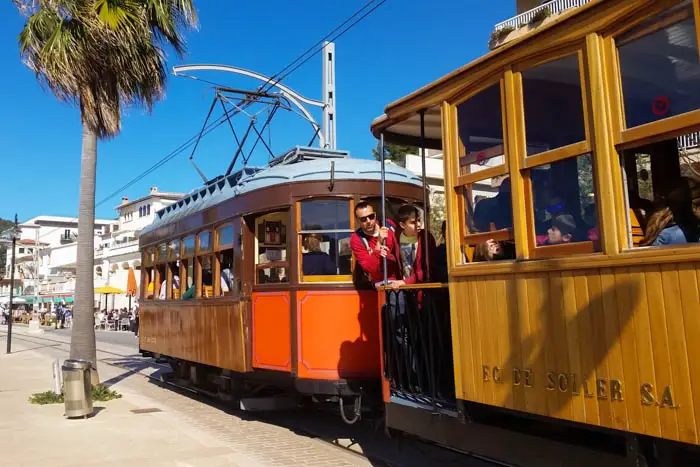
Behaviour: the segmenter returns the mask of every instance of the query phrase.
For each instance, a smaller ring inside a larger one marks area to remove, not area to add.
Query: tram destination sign
[[[536,373],[531,369],[515,367],[508,371],[498,366],[482,365],[480,376],[484,383],[501,384],[510,384],[515,387],[522,387],[528,390],[542,388],[550,392],[558,392],[602,400],[617,401],[623,402],[627,396],[623,381],[619,379],[597,378],[592,382],[575,373],[548,371],[541,375]],[[680,407],[675,403],[673,391],[670,385],[659,389],[655,388],[653,384],[646,382],[641,384],[638,392],[634,397],[639,397],[641,405],[649,406],[653,405],[663,408],[676,409]]]

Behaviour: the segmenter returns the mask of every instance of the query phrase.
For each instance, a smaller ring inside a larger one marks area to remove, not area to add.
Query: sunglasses
[[[371,213],[370,215],[364,216],[359,217],[360,222],[362,222],[363,223],[368,221],[369,220],[374,220],[376,216],[376,213]]]

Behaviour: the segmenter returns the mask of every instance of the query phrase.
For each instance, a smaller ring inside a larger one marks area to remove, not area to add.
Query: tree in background
[[[406,156],[409,154],[419,155],[418,148],[414,147],[391,144],[384,144],[384,150],[385,160],[389,160],[400,166],[405,167]],[[381,160],[379,142],[377,146],[372,150],[374,158],[377,160]]]
[[[162,47],[170,45],[180,57],[185,51],[183,31],[196,26],[196,12],[191,0],[13,0],[27,20],[18,38],[21,58],[36,74],[39,82],[59,100],[79,107],[82,126],[82,150],[78,222],[77,271],[70,357],[93,362],[93,383],[99,382],[96,367],[96,347],[93,316],[94,296],[93,266],[94,258],[94,229],[97,140],[115,137],[120,131],[122,106],[142,106],[149,111],[156,102],[163,98],[167,74],[165,56]]]

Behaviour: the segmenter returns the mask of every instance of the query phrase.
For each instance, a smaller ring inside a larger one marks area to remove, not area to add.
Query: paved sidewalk
[[[50,389],[52,384],[51,362],[57,357],[62,361],[67,357],[65,345],[56,342],[42,341],[18,329],[11,356],[0,353],[0,464],[4,466],[100,467],[133,466],[179,466],[206,467],[210,466],[259,467],[296,465],[353,467],[374,465],[366,459],[281,427],[231,416],[217,409],[154,384],[139,374],[104,364],[98,365],[101,379],[123,395],[122,399],[95,404],[96,414],[88,420],[68,420],[63,417],[63,405],[38,406],[28,403],[29,394]],[[4,351],[6,345],[4,328],[0,328],[0,350]],[[158,409],[158,412],[135,414],[134,409]],[[110,358],[114,355],[102,354],[97,358]]]

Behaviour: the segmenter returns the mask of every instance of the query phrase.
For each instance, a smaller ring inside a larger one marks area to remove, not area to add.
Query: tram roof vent
[[[289,150],[285,153],[275,158],[269,162],[269,168],[281,164],[285,165],[297,163],[305,161],[324,159],[328,160],[347,159],[350,155],[348,151],[329,150],[329,149],[305,147],[298,146]]]

